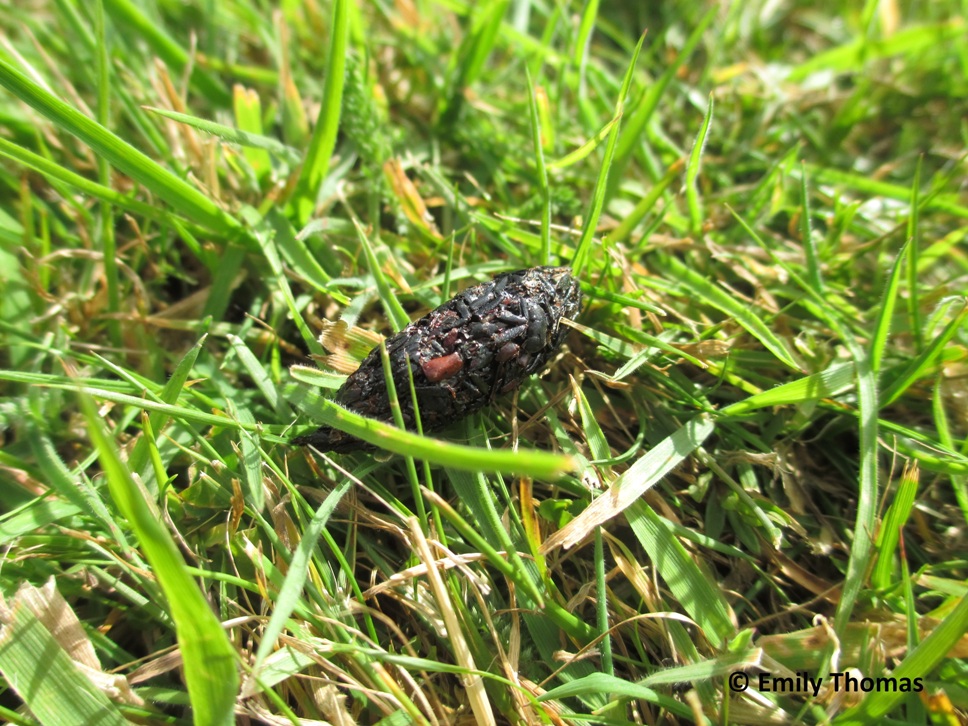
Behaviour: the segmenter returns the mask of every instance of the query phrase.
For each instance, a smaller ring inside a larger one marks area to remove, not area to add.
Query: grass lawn
[[[968,716],[968,174],[968,4],[882,0],[632,3],[434,0],[297,2],[130,0],[6,0],[0,19],[0,719],[16,724],[765,724],[964,723]],[[504,272],[543,265],[570,266],[585,300],[548,367],[487,407],[427,437],[347,412],[328,400],[373,347],[461,291]],[[324,424],[364,437],[374,450],[325,454],[289,441]]]

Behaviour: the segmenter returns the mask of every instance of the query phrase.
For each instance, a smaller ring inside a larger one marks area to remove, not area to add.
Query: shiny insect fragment
[[[567,329],[560,325],[562,318],[574,318],[581,309],[581,287],[566,267],[537,267],[498,275],[491,281],[467,289],[385,341],[391,370],[406,428],[416,428],[407,367],[410,363],[423,431],[433,431],[455,422],[491,403],[495,398],[516,388],[525,378],[542,369],[559,348]],[[335,402],[356,413],[387,422],[393,421],[378,347],[372,350],[336,393]],[[313,445],[321,450],[344,453],[369,447],[364,441],[327,426],[292,440],[295,445]]]

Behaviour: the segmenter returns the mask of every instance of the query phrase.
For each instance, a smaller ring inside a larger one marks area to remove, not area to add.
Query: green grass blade
[[[707,277],[687,266],[677,259],[671,256],[665,259],[665,267],[670,276],[678,280],[688,294],[719,310],[732,318],[758,340],[780,361],[793,370],[801,369],[783,342],[764,321],[759,318],[751,308],[733,298]]]
[[[248,251],[238,244],[229,243],[223,249],[202,313],[202,317],[221,320],[229,306],[232,294],[243,278],[243,266]]]
[[[265,627],[251,672],[248,677],[247,689],[243,696],[250,695],[252,687],[259,678],[268,657],[275,650],[277,641],[301,597],[304,585],[309,573],[311,558],[322,532],[337,506],[352,484],[352,479],[346,479],[335,489],[330,492],[302,533],[299,543],[292,555],[284,582],[275,600],[272,615]]]
[[[381,340],[379,346],[380,357],[384,381],[387,391],[393,424],[399,429],[405,429],[406,427],[395,383],[393,377],[390,358],[385,345],[385,340]],[[407,475],[416,506],[423,533],[429,532],[425,508],[419,492],[420,485],[413,457],[405,454],[404,458]],[[409,394],[414,404],[414,417],[419,420],[419,409],[413,384],[413,372],[408,363],[407,368],[408,374]],[[418,433],[422,434],[422,422],[418,427]]]
[[[576,276],[581,277],[589,256],[596,229],[605,204],[609,174],[612,164],[620,126],[616,123],[609,132],[601,167],[583,227],[572,265]],[[643,34],[639,39],[624,78],[615,107],[614,118],[621,118],[638,58],[645,37]]]
[[[74,515],[85,510],[73,504],[66,501],[47,501],[40,497],[19,508],[0,515],[0,546],[8,546],[15,540],[55,522],[68,519]]]
[[[805,167],[815,181],[843,186],[867,197],[884,197],[906,202],[910,200],[912,192],[910,188],[882,181],[848,171],[816,165],[807,163]],[[968,219],[968,207],[959,203],[956,195],[933,194],[930,198],[922,199],[921,209],[946,212],[963,219]]]
[[[291,377],[295,380],[313,387],[326,389],[334,391],[338,389],[346,381],[346,375],[334,373],[308,366],[294,365],[289,370]]]
[[[849,42],[813,56],[808,60],[793,68],[786,78],[788,82],[796,83],[804,80],[812,74],[824,70],[831,70],[837,72],[845,72],[862,65],[863,61],[903,54],[918,54],[935,45],[949,43],[964,37],[965,30],[963,18],[953,18],[943,22],[932,24],[916,25],[902,30],[884,39],[872,42],[863,35]]]
[[[294,272],[318,291],[331,295],[334,299],[344,304],[349,304],[349,299],[330,285],[331,277],[316,258],[311,254],[304,238],[304,232],[297,236],[288,220],[276,209],[271,209],[264,218],[270,227],[263,230],[268,233],[270,228],[274,235],[265,237],[262,244],[264,249],[269,245],[274,245]],[[258,220],[258,216],[252,209],[244,212],[247,220],[253,228],[262,230],[265,226]],[[277,278],[281,287],[284,276],[281,264],[278,269]]]
[[[132,0],[103,0],[111,22],[119,27],[123,37],[141,38],[157,56],[179,74],[191,69],[190,82],[200,96],[220,105],[227,104],[230,99],[228,91],[218,80],[195,65],[193,60],[183,48],[165,32],[157,22],[146,16]]]
[[[968,596],[962,596],[955,607],[930,634],[893,669],[890,675],[895,679],[926,680],[926,675],[931,674],[968,630]],[[835,726],[865,726],[872,723],[878,723],[907,695],[903,690],[884,689],[870,693],[859,705],[847,710],[832,721]]]
[[[878,497],[878,401],[876,377],[871,370],[867,355],[853,340],[846,331],[840,331],[853,356],[857,374],[859,460],[857,509],[848,565],[834,621],[834,627],[839,633],[843,633],[861,591],[865,584],[873,547],[873,534],[876,520]]]
[[[853,388],[856,375],[856,365],[850,362],[833,366],[822,372],[810,375],[755,394],[743,400],[725,407],[719,412],[723,415],[738,415],[762,408],[786,405],[796,405],[833,397]]]
[[[44,478],[46,485],[62,499],[72,504],[82,511],[107,523],[111,521],[110,514],[102,501],[86,486],[78,486],[76,478],[61,459],[49,438],[37,427],[30,427],[30,446],[40,472]]]
[[[531,78],[530,71],[526,68],[532,141],[538,178],[538,189],[541,199],[541,249],[540,260],[542,265],[549,265],[551,256],[551,240],[550,233],[551,211],[551,195],[544,153],[544,143],[535,86]],[[445,283],[444,289],[445,297],[449,288]],[[447,263],[450,264],[450,256]]]
[[[615,229],[607,235],[608,242],[624,240],[630,237],[631,233],[642,221],[651,210],[655,207],[656,203],[669,187],[681,174],[684,164],[681,159],[671,164],[661,179],[655,184],[650,189],[635,206],[633,210],[625,216]]]
[[[553,170],[561,170],[577,163],[585,159],[604,142],[606,141],[612,130],[620,121],[620,117],[614,117],[593,136],[593,137],[576,149],[557,160],[552,161],[547,163],[547,168]]]
[[[123,726],[128,723],[118,708],[78,665],[48,628],[59,628],[63,622],[49,622],[64,615],[50,612],[46,613],[47,625],[34,611],[35,597],[29,597],[38,590],[29,585],[24,585],[4,613],[3,625],[0,629],[0,672],[39,723],[68,726],[84,724],[95,724],[106,726]],[[70,607],[56,595],[64,609]]]
[[[462,470],[488,472],[504,472],[534,477],[538,479],[553,479],[566,472],[573,470],[573,463],[570,457],[539,451],[488,450],[448,443],[414,434],[375,420],[363,417],[324,399],[318,399],[312,410],[313,418],[324,424],[346,432],[376,446],[401,455],[411,455],[437,464]],[[300,401],[293,402],[300,407]]]
[[[923,161],[923,154],[918,159],[911,188],[910,211],[907,228],[908,250],[908,312],[910,329],[913,333],[919,352],[924,348],[924,340],[920,312],[920,292],[918,284],[920,245],[921,240],[919,218],[921,173]]]
[[[152,206],[136,200],[115,190],[88,179],[5,139],[0,138],[0,154],[16,161],[52,179],[66,183],[85,195],[101,201],[109,202],[130,212],[150,219],[163,217],[166,213]]]
[[[714,111],[714,99],[712,94],[709,94],[707,109],[702,125],[692,148],[686,168],[686,199],[689,212],[691,233],[698,238],[702,235],[703,213],[702,204],[697,183],[700,170],[703,150],[705,146]]]
[[[172,405],[92,386],[85,386],[80,389],[95,398],[163,413],[169,416],[212,426],[256,431],[260,428],[254,424],[241,424],[230,419],[225,416],[208,413],[189,406]],[[45,382],[44,386],[63,390],[78,390],[76,385]],[[4,376],[8,381],[17,379],[8,373]]]
[[[520,558],[511,550],[506,550],[507,554],[501,553],[479,530],[483,528],[469,522],[444,500],[434,493],[425,489],[424,494],[439,510],[441,514],[475,549],[483,554],[491,565],[509,579],[517,584],[540,608],[545,606],[542,596],[528,573],[523,567]]]
[[[288,164],[298,164],[301,159],[301,155],[299,151],[282,143],[276,139],[235,128],[186,114],[148,106],[145,110],[158,115],[192,127],[228,142],[249,149],[261,150],[275,155]]]
[[[110,316],[108,322],[109,331],[113,345],[120,347],[122,343],[121,327],[117,317],[121,312],[116,245],[114,210],[110,203],[102,201],[99,210],[100,233],[98,237],[102,254],[108,301],[107,309]],[[108,58],[109,46],[106,38],[104,8],[102,0],[95,3],[95,23],[97,58],[97,98],[96,121],[106,128],[109,122],[110,106],[110,84],[111,78]],[[108,160],[104,157],[98,157],[98,179],[103,186],[110,186],[111,170]]]
[[[238,223],[195,188],[162,167],[143,153],[58,98],[0,58],[0,84],[24,102],[67,132],[77,137],[106,159],[115,167],[143,185],[175,209],[193,221],[227,235],[239,231]]]
[[[584,75],[589,51],[589,47],[594,30],[599,7],[599,0],[587,0],[583,9],[574,46],[571,62],[572,66],[578,73],[583,84]],[[584,94],[579,92],[580,96]]]
[[[112,438],[107,432],[90,399],[82,394],[81,399],[91,437],[95,445],[114,502],[133,530],[166,598],[168,607],[175,625],[189,694],[196,724],[225,725],[234,724],[234,707],[239,683],[235,651],[196,583],[187,572],[185,562],[159,514],[151,507],[117,452]]]
[[[466,47],[462,44],[459,53],[461,57],[459,80],[454,92],[462,93],[465,88],[475,83],[480,77],[487,61],[496,46],[502,24],[510,4],[509,0],[499,0],[483,5],[483,12],[479,12],[475,20],[475,26],[469,37],[469,43]]]
[[[675,599],[703,632],[704,636],[717,648],[721,647],[736,635],[733,613],[712,573],[680,543],[667,523],[644,501],[638,500],[629,507],[626,517],[636,537],[647,553]]]
[[[932,417],[938,432],[938,441],[950,451],[955,451],[955,444],[948,419],[948,414],[944,406],[944,391],[941,384],[940,374],[935,383],[932,399]],[[964,516],[968,521],[968,483],[964,475],[954,474],[951,483],[959,507]],[[960,448],[962,453],[968,452],[968,439],[964,439]],[[965,471],[968,473],[968,466]]]
[[[398,332],[404,328],[410,323],[410,319],[394,292],[370,243],[365,232],[357,221],[355,221],[356,231],[362,247],[365,253],[369,269],[374,278],[380,299],[388,315],[390,323],[394,332]]]
[[[285,301],[288,310],[308,350],[314,355],[322,355],[326,353],[304,320],[294,297],[279,254],[280,247],[291,252],[290,261],[295,268],[307,275],[307,279],[312,279],[319,271],[325,278],[325,274],[311,258],[301,243],[293,238],[291,228],[286,220],[279,217],[274,210],[263,220],[253,208],[247,207],[242,210],[242,215],[252,231],[253,237],[261,250],[272,274],[271,278],[277,285]],[[316,277],[316,282],[323,286],[325,280]],[[342,296],[333,294],[335,298],[342,300]]]
[[[612,639],[610,633],[610,613],[602,528],[597,528],[594,534],[594,553],[596,600],[596,619],[603,672],[613,676],[615,672],[612,650]]]
[[[898,546],[901,531],[907,522],[913,509],[918,487],[919,472],[916,462],[913,466],[905,468],[894,496],[894,500],[888,508],[881,525],[876,544],[878,551],[878,558],[871,579],[873,588],[881,590],[890,586],[893,576],[894,556]]]
[[[602,673],[596,673],[556,687],[538,696],[539,702],[578,697],[591,693],[607,693],[614,696],[638,699],[658,705],[683,718],[691,720],[694,714],[686,705],[671,696],[646,686]]]
[[[816,242],[813,237],[809,196],[809,185],[808,174],[805,166],[801,164],[801,187],[800,234],[806,260],[806,267],[807,271],[806,280],[818,295],[824,295],[824,285],[821,270],[821,262]]]
[[[166,382],[160,396],[160,401],[170,404],[176,404],[190,375],[208,334],[201,337],[181,358]],[[133,471],[140,474],[145,481],[147,472],[143,470],[147,462],[149,442],[148,438],[143,435],[136,443],[128,460],[128,467]],[[161,413],[155,412],[150,415],[150,429],[157,434],[168,424],[168,417]]]
[[[275,139],[271,139],[263,135],[262,110],[260,98],[256,92],[238,85],[233,88],[233,110],[238,130],[250,137],[258,139],[260,143],[265,139],[287,148]],[[258,180],[267,180],[272,171],[272,159],[268,150],[254,146],[243,145],[243,153]]]
[[[259,435],[240,428],[238,443],[242,468],[241,486],[246,505],[254,512],[262,512],[265,507],[265,493],[263,483],[262,455],[259,444]],[[235,405],[230,399],[228,403],[228,412],[242,424],[255,424],[255,418],[247,407]]]
[[[695,26],[683,46],[670,63],[665,66],[661,75],[647,90],[632,111],[622,132],[615,152],[617,168],[617,174],[621,175],[633,152],[646,134],[647,127],[669,86],[685,63],[687,63],[702,41],[710,25],[719,13],[719,7],[711,6]]]
[[[451,72],[452,79],[449,84],[449,93],[440,112],[441,124],[446,127],[454,123],[458,118],[462,108],[465,90],[478,80],[498,40],[502,23],[511,0],[497,0],[493,2],[470,7],[471,12],[475,13],[470,30],[465,36],[456,52],[456,65]]]
[[[241,338],[235,335],[229,335],[228,339],[233,351],[239,356],[239,360],[253,382],[273,409],[278,410],[281,400],[279,393],[266,369]]]
[[[880,371],[885,349],[890,332],[894,313],[900,292],[901,273],[906,257],[907,246],[911,244],[910,239],[898,252],[888,277],[888,281],[880,302],[880,311],[874,327],[874,333],[870,346],[870,357],[872,369],[876,376]]]
[[[951,303],[952,307],[957,306],[962,307],[936,337],[921,352],[918,356],[911,360],[901,371],[894,375],[882,394],[882,405],[886,407],[894,402],[919,379],[929,374],[947,345],[958,333],[963,331],[968,312],[968,308],[963,300],[958,300]]]
[[[611,455],[607,439],[595,417],[595,413],[587,398],[580,388],[572,383],[577,399],[578,407],[581,418],[583,432],[590,451],[594,459],[601,460],[608,459]]]
[[[298,225],[306,225],[314,210],[317,196],[329,170],[330,161],[335,149],[340,120],[349,40],[350,0],[334,0],[330,27],[331,31],[330,43],[322,101],[319,113],[292,201]]]

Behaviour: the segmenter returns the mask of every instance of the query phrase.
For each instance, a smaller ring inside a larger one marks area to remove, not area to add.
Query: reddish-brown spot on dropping
[[[442,341],[442,346],[446,349],[453,349],[457,342],[459,335],[459,329],[455,327],[446,333]]]
[[[500,363],[506,362],[515,356],[519,350],[519,346],[511,341],[503,345],[498,351],[496,355],[496,360]]]
[[[421,364],[421,369],[429,382],[434,383],[450,378],[457,374],[463,368],[463,361],[457,352],[447,355],[438,357],[425,362]]]

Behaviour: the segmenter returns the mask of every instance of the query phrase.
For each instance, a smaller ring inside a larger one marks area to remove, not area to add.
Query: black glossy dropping
[[[580,312],[582,296],[579,285],[566,267],[538,267],[500,274],[491,281],[467,289],[385,341],[406,428],[416,428],[406,365],[409,356],[423,429],[428,433],[455,422],[491,403],[495,398],[515,389],[525,378],[542,369],[559,348],[567,330],[559,324],[562,318],[573,318]],[[373,349],[338,391],[333,401],[354,412],[386,422],[393,421],[378,347]],[[347,433],[325,426],[312,433],[294,438],[292,444],[314,446],[320,450],[344,453],[373,447]]]

